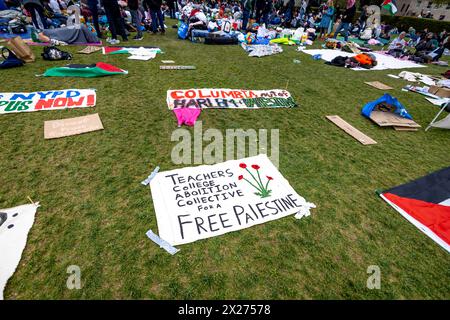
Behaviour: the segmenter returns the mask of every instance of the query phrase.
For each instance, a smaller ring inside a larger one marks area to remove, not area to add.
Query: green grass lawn
[[[426,132],[397,132],[390,128],[382,129],[360,115],[361,106],[384,93],[366,85],[364,81],[380,81],[395,88],[390,93],[400,99],[423,129],[439,110],[420,95],[400,90],[408,82],[387,77],[388,73],[398,74],[400,70],[360,72],[329,66],[287,46],[282,54],[260,58],[251,58],[238,46],[211,46],[178,40],[174,28],[164,36],[146,34],[143,42],[130,41],[130,45],[157,45],[166,53],[149,62],[128,60],[127,55],[75,54],[83,47],[62,47],[74,54],[74,63],[107,62],[129,71],[128,75],[89,79],[34,77],[50,67],[63,65],[67,62],[49,62],[41,60],[42,47],[34,47],[38,62],[15,69],[1,71],[0,92],[28,92],[41,90],[97,88],[97,106],[93,108],[1,115],[0,209],[27,203],[27,196],[41,203],[20,264],[5,290],[5,299],[344,299],[450,299],[450,255],[411,224],[375,194],[375,190],[393,187],[449,165],[450,131],[436,129]],[[164,171],[180,167],[172,163],[170,155],[176,143],[171,141],[171,133],[177,128],[175,116],[167,109],[166,94],[167,89],[193,88],[282,89],[287,85],[300,107],[291,109],[243,110],[207,110],[202,113],[203,129],[275,129],[280,129],[280,171],[298,193],[317,205],[310,217],[300,220],[289,217],[228,234],[180,246],[181,251],[173,257],[150,241],[144,233],[149,229],[157,231],[157,223],[149,189],[139,184],[158,164]],[[105,130],[61,139],[43,140],[44,121],[96,113],[100,114]],[[324,116],[337,114],[379,143],[371,146],[363,146],[327,120]],[[67,290],[67,267],[71,265],[81,266],[82,290]],[[381,290],[369,290],[366,286],[369,265],[378,265],[381,270]],[[178,65],[196,65],[197,71],[172,71],[158,70],[162,60],[175,60]],[[434,66],[409,71],[436,74],[444,72],[445,68]]]

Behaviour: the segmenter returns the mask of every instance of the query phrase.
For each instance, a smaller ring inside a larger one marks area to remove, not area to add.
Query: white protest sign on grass
[[[26,246],[28,234],[34,223],[36,211],[39,206],[39,203],[35,203],[5,209],[0,209],[0,300],[3,300],[3,292],[8,280],[14,273],[21,259],[22,253]]]
[[[0,114],[16,113],[21,112],[30,112],[44,110],[56,110],[70,108],[76,108],[93,107],[96,103],[96,91],[93,89],[71,89],[67,90],[42,91],[27,93],[20,92],[6,93],[0,93]]]
[[[315,207],[314,203],[309,203],[294,190],[265,154],[238,160],[232,160],[213,165],[205,165],[160,172],[152,180],[150,184],[153,201],[157,218],[159,236],[173,246],[188,243],[242,229],[297,213],[299,217],[309,215],[309,209]]]
[[[167,103],[170,110],[181,108],[203,108],[246,109],[273,108],[290,108],[298,106],[288,91],[279,89],[267,90],[253,90],[231,89],[189,89],[187,90],[167,90]]]

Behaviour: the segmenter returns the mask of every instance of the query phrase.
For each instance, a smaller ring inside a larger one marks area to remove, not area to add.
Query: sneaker
[[[112,45],[116,45],[120,43],[120,40],[116,39],[111,39],[111,41],[109,43]]]
[[[133,41],[134,40],[138,41],[143,40],[143,36],[141,35],[135,35],[137,36],[133,37]]]

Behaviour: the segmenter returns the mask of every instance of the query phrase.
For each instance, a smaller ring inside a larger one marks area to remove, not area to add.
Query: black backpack
[[[1,51],[1,54],[4,60],[0,65],[0,69],[4,69],[16,67],[24,65],[24,61],[18,58],[12,51],[5,47],[3,47]]]
[[[54,46],[50,46],[52,47],[46,47],[43,49],[43,53],[41,54],[44,60],[56,61],[59,60],[72,60],[72,54],[61,50]]]

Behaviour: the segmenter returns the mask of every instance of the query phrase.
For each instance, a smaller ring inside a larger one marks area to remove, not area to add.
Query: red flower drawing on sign
[[[259,172],[260,166],[254,163],[251,167],[255,170],[256,170],[257,175],[257,179],[255,176],[247,167],[248,166],[244,163],[240,163],[239,166],[240,168],[244,169],[249,173],[252,178],[254,182],[252,182],[240,175],[238,177],[239,180],[244,180],[259,192],[254,193],[262,198],[263,198],[270,196],[272,190],[268,189],[269,182],[274,179],[273,178],[269,176],[265,176],[267,177],[267,181],[265,185],[263,183]]]

